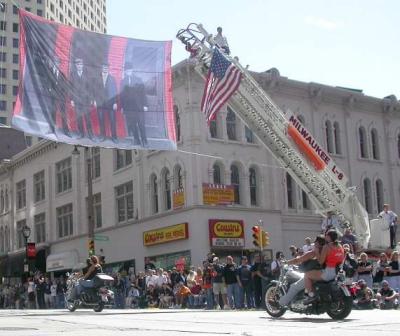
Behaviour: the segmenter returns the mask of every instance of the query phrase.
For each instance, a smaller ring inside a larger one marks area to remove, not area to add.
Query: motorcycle
[[[72,274],[67,274],[68,278],[66,282],[67,288],[65,292],[65,303],[66,307],[70,312],[74,312],[77,308],[81,307],[83,308],[90,307],[96,312],[101,312],[106,307],[110,308],[113,306],[114,296],[113,292],[106,287],[107,282],[114,281],[114,278],[108,275],[100,273],[95,275],[93,279],[93,288],[83,288],[78,299],[74,299],[73,296],[76,286],[78,286],[81,279],[81,273],[70,273]]]
[[[318,281],[314,283],[316,299],[311,303],[307,305],[303,305],[304,295],[304,290],[300,291],[290,302],[287,307],[279,305],[279,299],[286,294],[292,284],[304,277],[304,273],[299,272],[294,266],[284,265],[281,270],[281,273],[278,280],[273,280],[267,290],[265,297],[266,310],[269,315],[276,318],[283,316],[287,309],[293,312],[310,315],[313,314],[317,315],[327,313],[333,320],[340,320],[344,319],[351,313],[353,302],[351,294],[345,283],[345,278],[343,273],[339,272],[338,276],[333,281]]]

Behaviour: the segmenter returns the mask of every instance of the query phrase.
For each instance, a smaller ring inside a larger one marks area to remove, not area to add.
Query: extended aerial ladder
[[[240,69],[242,76],[241,84],[235,94],[229,99],[229,104],[237,114],[257,136],[260,140],[270,151],[275,158],[305,192],[313,203],[318,213],[325,214],[330,211],[336,214],[342,225],[352,227],[362,247],[367,248],[370,237],[369,219],[366,211],[357,198],[354,187],[348,187],[346,176],[305,128],[296,117],[292,116],[288,119],[245,68],[236,59],[224,54],[227,59]],[[196,71],[205,79],[208,73],[214,48],[218,48],[212,35],[205,30],[202,25],[192,23],[185,29],[179,31],[176,37],[184,43],[194,65]]]

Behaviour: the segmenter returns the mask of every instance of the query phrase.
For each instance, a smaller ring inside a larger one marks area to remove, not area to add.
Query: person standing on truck
[[[390,236],[390,247],[393,249],[396,245],[396,241],[397,221],[397,216],[394,212],[390,210],[390,208],[389,204],[384,204],[383,207],[383,211],[379,213],[378,218],[382,218],[387,226],[389,230]]]

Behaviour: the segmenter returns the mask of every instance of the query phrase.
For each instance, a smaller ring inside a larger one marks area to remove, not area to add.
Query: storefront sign
[[[143,242],[144,246],[148,246],[160,244],[183,239],[188,239],[188,223],[179,224],[158,229],[154,230],[146,231],[143,234]]]
[[[244,225],[242,220],[227,220],[209,219],[209,229],[210,243],[211,247],[241,248],[245,247],[244,246]]]
[[[228,185],[214,184],[203,183],[202,187],[203,189],[203,205],[223,205],[232,204],[234,201],[234,188],[232,185]]]
[[[173,192],[173,208],[174,210],[177,209],[184,207],[185,203],[185,197],[184,190],[185,189],[181,188],[174,191]]]

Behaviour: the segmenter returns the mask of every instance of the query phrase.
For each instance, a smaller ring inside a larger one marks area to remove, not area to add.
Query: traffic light
[[[260,227],[261,226],[253,226],[252,229],[253,235],[252,233],[253,239],[253,245],[259,248],[261,247],[261,235],[262,231]]]
[[[262,244],[261,244],[263,248],[269,245],[270,241],[269,243],[269,233],[266,231],[262,231]]]
[[[28,242],[26,246],[26,255],[27,259],[32,260],[36,258],[36,246],[34,242]]]
[[[95,248],[94,239],[89,239],[88,242],[88,248],[89,256],[91,256],[95,254]]]

